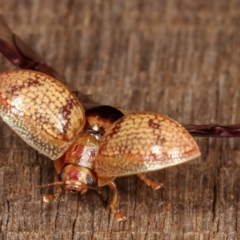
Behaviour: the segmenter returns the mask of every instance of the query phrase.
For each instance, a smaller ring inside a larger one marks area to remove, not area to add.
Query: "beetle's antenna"
[[[93,190],[97,192],[99,191],[99,188],[98,187],[94,187],[88,186],[88,189]]]
[[[61,181],[57,181],[59,182],[56,182],[45,184],[35,186],[27,188],[22,188],[17,191],[15,191],[15,195],[16,194],[32,191],[34,189],[40,189],[52,186],[62,185],[65,183]]]
[[[51,186],[63,185],[65,183],[63,181],[59,181],[57,182],[50,183],[48,184],[44,184],[36,186],[35,186],[31,189],[44,188]]]

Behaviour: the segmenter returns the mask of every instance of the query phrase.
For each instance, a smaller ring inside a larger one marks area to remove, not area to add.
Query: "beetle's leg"
[[[55,188],[55,192],[52,194],[44,194],[43,197],[43,201],[45,202],[49,202],[53,200],[58,198],[61,195],[62,191],[62,187],[60,185],[56,185]],[[54,177],[54,181],[57,182],[58,180],[58,175],[56,171],[55,172]]]
[[[111,189],[113,191],[113,195],[109,206],[111,210],[112,213],[118,221],[122,221],[126,220],[126,217],[121,214],[116,210],[116,206],[118,199],[118,191],[116,183],[113,181],[108,184],[108,185]]]
[[[158,189],[164,186],[163,185],[162,183],[155,182],[151,180],[148,178],[147,177],[144,173],[135,174],[137,175],[137,176],[149,186],[150,186],[154,189]]]

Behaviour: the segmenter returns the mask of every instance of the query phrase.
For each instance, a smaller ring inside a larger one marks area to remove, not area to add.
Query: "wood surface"
[[[58,1],[0,0],[0,13],[12,29],[44,57],[47,63],[59,71],[65,77],[67,85],[76,90],[91,94],[96,101],[117,106],[134,111],[151,111],[165,114],[184,124],[206,124],[210,123],[227,124],[240,123],[240,97],[239,93],[240,77],[240,1],[236,0],[175,0],[124,0],[82,1],[66,0]],[[136,239],[141,240],[164,239],[217,239],[240,239],[240,147],[238,138],[229,139],[195,138],[202,153],[200,158],[184,164],[148,174],[150,178],[163,183],[164,189],[153,191],[135,176],[117,178],[120,193],[119,209],[129,220],[119,223],[114,219],[100,197],[94,192],[90,191],[82,196],[68,192],[59,199],[47,204],[42,201],[40,194],[53,191],[49,189],[17,192],[21,189],[52,182],[54,169],[51,161],[38,153],[26,144],[0,120],[0,240],[31,239],[83,240],[94,239]],[[0,55],[0,73],[15,68]],[[104,187],[103,192],[110,199],[111,191]]]

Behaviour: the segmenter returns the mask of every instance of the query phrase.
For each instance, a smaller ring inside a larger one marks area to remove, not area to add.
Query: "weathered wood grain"
[[[55,68],[66,77],[67,83],[76,89],[93,95],[95,100],[135,111],[149,110],[165,114],[184,124],[190,123],[201,124],[213,123],[226,124],[240,123],[239,87],[240,83],[240,30],[239,26],[240,12],[240,2],[236,0],[221,0],[217,1],[199,0],[194,1],[152,0],[78,1],[68,0],[56,1],[0,0],[0,13],[14,31],[32,46]],[[117,180],[121,194],[119,207],[129,220],[120,224],[114,219],[99,197],[93,191],[81,196],[75,194],[67,193],[58,200],[48,204],[41,202],[41,190],[29,191],[19,194],[13,193],[19,189],[53,181],[53,166],[52,162],[29,147],[0,120],[0,239],[127,239],[238,239],[240,230],[240,153],[239,139],[204,139],[196,138],[202,153],[201,157],[188,163],[160,171],[147,174],[152,178],[164,183],[165,189],[154,191],[134,176],[121,178]],[[0,55],[0,73],[14,68]],[[106,189],[105,194],[111,194]],[[44,188],[43,192],[50,191]]]

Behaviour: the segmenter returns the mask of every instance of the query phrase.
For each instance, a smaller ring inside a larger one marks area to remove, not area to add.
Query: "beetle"
[[[161,184],[150,180],[145,176],[143,172],[153,171],[175,165],[198,157],[200,153],[196,143],[188,132],[179,124],[166,116],[149,112],[125,114],[116,108],[109,106],[99,106],[86,110],[69,89],[57,80],[43,73],[30,70],[17,70],[10,72],[6,72],[0,75],[0,116],[25,142],[41,153],[54,160],[55,169],[65,189],[84,193],[90,188],[108,185],[113,191],[113,196],[110,205],[111,211],[115,216],[117,220],[125,220],[124,216],[117,211],[115,207],[118,199],[118,190],[114,181],[116,177],[135,174],[146,183],[155,189],[161,188]],[[44,201],[49,201],[59,196],[61,192],[59,187],[55,194],[44,196]]]
[[[24,69],[0,74],[0,116],[22,139],[35,149],[53,160],[56,171],[56,183],[57,189],[54,194],[44,196],[44,201],[48,202],[60,196],[62,191],[61,184],[67,190],[84,193],[88,190],[107,185],[114,192],[109,206],[116,219],[120,221],[127,219],[116,208],[118,197],[117,185],[114,180],[118,177],[135,174],[148,185],[155,189],[161,188],[162,184],[148,179],[144,173],[161,169],[185,162],[200,156],[200,152],[196,143],[189,133],[200,136],[213,136],[226,137],[235,136],[233,127],[227,127],[215,125],[183,126],[166,116],[150,112],[130,113],[121,109],[106,105],[99,105],[83,94],[80,102],[71,91],[58,80],[59,76],[56,71],[41,61],[40,57],[15,35],[1,19],[0,24],[0,52],[14,64]]]

